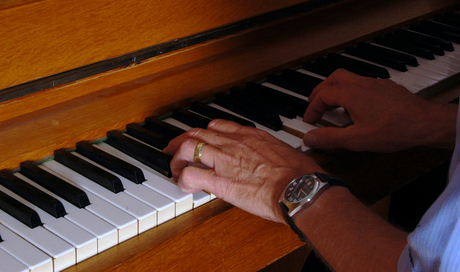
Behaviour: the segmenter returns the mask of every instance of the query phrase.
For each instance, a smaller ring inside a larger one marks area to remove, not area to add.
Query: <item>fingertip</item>
[[[211,191],[211,186],[214,182],[211,172],[212,170],[200,167],[192,166],[188,166],[183,169],[178,177],[177,183],[179,187],[183,192],[192,193],[197,193],[203,190]]]
[[[304,136],[303,141],[306,146],[313,148],[317,148],[318,144],[317,142],[317,138],[316,134],[314,130],[307,132]]]

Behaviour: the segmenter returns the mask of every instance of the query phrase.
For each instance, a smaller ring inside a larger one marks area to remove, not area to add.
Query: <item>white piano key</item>
[[[297,149],[301,148],[303,142],[298,140],[300,139],[284,131],[280,130],[281,131],[276,131],[272,130],[253,121],[245,117],[231,111],[216,104],[212,103],[213,104],[209,104],[209,105],[232,114],[239,117],[253,122],[256,126],[258,128],[266,131],[273,135],[273,136],[286,143]],[[190,130],[188,129],[192,128],[172,118],[168,118],[164,120],[162,120],[168,123],[183,129],[186,130]]]
[[[428,86],[414,81],[413,79],[406,77],[401,76],[403,75],[392,74],[390,71],[390,80],[391,80],[398,84],[403,86],[407,89],[414,94],[415,94],[426,88]]]
[[[54,271],[60,271],[73,265],[76,264],[76,255],[75,248],[67,242],[40,226],[32,229],[22,223],[1,210],[0,211],[0,223],[32,244],[53,258]]]
[[[155,147],[148,144],[132,136],[125,133],[124,135],[127,137],[131,138],[144,144],[150,147],[158,150],[161,151]],[[170,118],[170,119],[175,121],[178,125],[179,122],[182,127],[182,129],[187,130],[192,128],[188,126],[187,125],[180,122],[174,119]],[[195,204],[195,199],[199,199],[203,197],[202,193],[207,194],[204,192],[198,192],[200,193],[195,193],[199,195],[197,196],[196,197],[194,193],[193,196],[194,202]],[[210,200],[217,198],[215,196],[211,194],[211,196]]]
[[[1,185],[0,190],[14,198],[38,213],[43,223],[43,227],[69,243],[76,248],[76,257],[77,263],[97,254],[97,240],[95,236],[84,230],[68,220],[62,217],[56,218],[50,215],[44,211],[38,208],[29,202],[18,196]]]
[[[325,113],[322,118],[322,120],[326,122],[334,125],[340,127],[344,127],[350,125],[352,122],[352,120],[348,113],[347,114],[343,108],[339,108],[334,110],[325,112]],[[308,97],[301,95],[291,91],[270,83],[266,82],[261,85],[263,85],[279,91],[308,101]],[[301,72],[306,70],[301,69],[297,70],[297,71]]]
[[[452,43],[452,44],[454,48],[454,52],[460,52],[460,44],[454,43]]]
[[[2,249],[0,247],[0,264],[1,264],[0,268],[0,272],[26,272],[30,270],[22,263]]]
[[[136,184],[129,180],[119,175],[89,159],[73,151],[72,154],[83,159],[88,162],[93,164],[106,171],[118,177],[121,181],[124,187],[124,192],[130,195],[151,206],[157,210],[157,216],[158,224],[163,223],[175,217],[175,205],[174,201],[157,192],[142,184]]]
[[[436,56],[436,59],[432,60],[422,59],[424,58],[418,58],[419,66],[426,69],[433,71],[435,71],[439,74],[443,76],[445,78],[453,75],[458,72],[452,69],[453,66],[455,69],[455,65],[450,65],[442,61],[443,56]]]
[[[151,188],[169,198],[173,200],[176,204],[176,216],[180,215],[187,211],[191,210],[193,207],[193,195],[191,194],[182,192],[174,183],[172,178],[168,178],[145,165],[131,157],[107,144],[102,142],[95,145],[94,146],[104,151],[130,163],[140,168],[143,172],[146,180],[143,184]]]
[[[90,211],[94,214],[110,223],[118,229],[118,243],[125,241],[137,235],[138,233],[138,227],[136,218],[129,214],[106,201],[90,192],[86,191],[88,196],[91,200],[91,204],[84,208]]]
[[[297,131],[298,131],[304,134],[311,130],[317,129],[319,127],[303,122],[302,120],[296,119],[291,119],[280,116],[281,119],[283,123],[283,126],[285,126]]]
[[[90,200],[91,200],[91,204],[85,207],[85,211],[86,210],[90,212],[114,226],[117,230],[117,243],[120,243],[124,241],[137,235],[138,233],[138,223],[135,217],[129,214],[115,206],[86,190],[85,192]],[[109,238],[104,238],[104,241],[98,241],[98,251],[100,252],[105,248],[109,248],[113,241]],[[59,176],[60,175],[49,169],[47,170],[54,174]],[[73,185],[78,187],[83,190],[85,190],[77,184],[73,183]]]
[[[88,232],[94,235],[97,239],[97,252],[99,253],[109,248],[118,244],[118,237],[116,228],[100,218],[91,213],[87,210],[78,208],[60,197],[49,191],[45,188],[37,184],[24,176],[20,174],[14,174],[18,177],[44,192],[53,197],[59,200],[64,206],[67,213],[64,217]]]
[[[163,120],[161,121],[163,121],[177,127],[182,129],[186,131],[187,131],[193,128],[175,119],[171,118],[167,118]]]
[[[435,65],[437,65],[445,68],[456,73],[460,72],[460,59],[455,58],[450,55],[445,55],[443,56],[438,56],[436,60]],[[446,54],[450,53],[452,52],[446,52]]]
[[[209,202],[211,199],[211,195],[205,192],[201,191],[201,192],[194,194],[193,195],[193,207],[194,209],[204,204]]]
[[[449,64],[455,65],[455,67],[460,67],[460,54],[457,52],[449,52],[445,51],[445,56],[440,60],[442,61]]]
[[[421,76],[435,80],[437,82],[446,78],[446,75],[444,75],[436,71],[435,67],[427,62],[424,66],[421,66],[419,61],[419,66],[417,67],[407,66],[408,71],[415,74],[421,75]],[[407,53],[377,44],[373,43],[370,44],[381,47],[402,53],[407,54]],[[421,60],[422,58],[414,56],[417,60]]]
[[[299,138],[282,130],[276,131],[275,131],[257,123],[251,120],[249,121],[251,121],[255,124],[256,128],[263,130],[269,133],[276,138],[282,141],[296,149],[301,149],[303,143],[302,139]],[[244,119],[249,120],[249,119],[236,113],[218,105],[213,103],[211,103],[208,105],[218,109],[234,115]]]
[[[157,211],[153,208],[142,202],[123,192],[115,194],[74,171],[54,161],[48,161],[43,164],[43,166],[51,170],[67,181],[79,185],[86,191],[88,191],[96,195],[131,215],[135,217],[138,221],[138,233],[141,233],[156,226],[157,224]]]
[[[283,131],[275,131],[254,122],[254,121],[250,120],[251,121],[255,124],[257,128],[267,131],[275,137],[297,149],[301,148],[303,144],[299,141],[297,137],[293,136],[290,134]],[[164,120],[162,120],[170,124],[185,130],[187,130],[191,129],[191,127],[176,120],[172,118],[168,118]],[[237,116],[243,118],[249,121],[249,119],[231,111],[216,104],[212,103],[213,104],[209,104],[209,105]]]
[[[300,68],[300,69],[297,70],[297,71],[302,73],[308,75],[324,80],[326,79],[326,77],[319,75],[310,71],[306,70]]]
[[[423,75],[423,70],[419,70],[409,69],[414,67],[407,66],[409,71],[404,72],[398,71],[394,69],[375,63],[353,56],[346,54],[342,54],[345,56],[362,61],[368,63],[381,67],[383,67],[387,69],[390,75],[390,79],[403,86],[410,90],[413,93],[417,93],[426,88],[435,85],[439,81],[427,77]]]
[[[0,232],[1,236],[4,241],[0,243],[0,248],[18,260],[26,266],[30,272],[49,272],[53,271],[53,261],[51,257],[47,255],[37,248],[4,226],[0,224]]]

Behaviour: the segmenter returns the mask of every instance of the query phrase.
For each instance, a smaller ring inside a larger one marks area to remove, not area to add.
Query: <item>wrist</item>
[[[301,175],[290,182],[283,192],[279,200],[279,205],[285,220],[294,232],[298,234],[301,241],[307,242],[307,236],[299,229],[294,220],[301,214],[303,214],[302,211],[307,210],[313,205],[314,205],[318,198],[321,198],[322,194],[330,188],[341,187],[348,191],[351,191],[351,187],[339,178],[328,174],[314,172],[309,174]]]
[[[355,199],[351,192],[346,188],[342,186],[331,186],[321,194],[315,202],[315,203],[306,209],[300,210],[293,218],[294,222],[306,235],[308,237],[310,232],[315,230],[317,223],[324,223],[324,215],[335,211],[339,205],[344,205],[350,199]]]

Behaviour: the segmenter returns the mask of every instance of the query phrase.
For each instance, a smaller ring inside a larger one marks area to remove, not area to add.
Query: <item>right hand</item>
[[[306,145],[314,148],[325,149],[344,148],[355,151],[370,151],[389,152],[402,150],[417,146],[428,145],[453,147],[455,140],[455,132],[457,105],[435,104],[416,96],[403,87],[390,80],[369,78],[360,76],[342,69],[338,69],[314,89],[309,99],[310,104],[304,116],[305,122],[314,124],[321,118],[325,111],[339,107],[344,107],[350,115],[354,123],[346,128],[337,128],[331,127],[312,130],[305,135],[304,140]]]

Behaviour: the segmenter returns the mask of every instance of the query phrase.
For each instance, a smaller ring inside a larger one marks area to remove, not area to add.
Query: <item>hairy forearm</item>
[[[295,223],[306,235],[323,258],[337,271],[396,271],[398,260],[406,244],[407,233],[394,227],[376,215],[351,194],[348,190],[342,187],[331,187],[322,194],[312,206],[302,211],[295,218]]]

